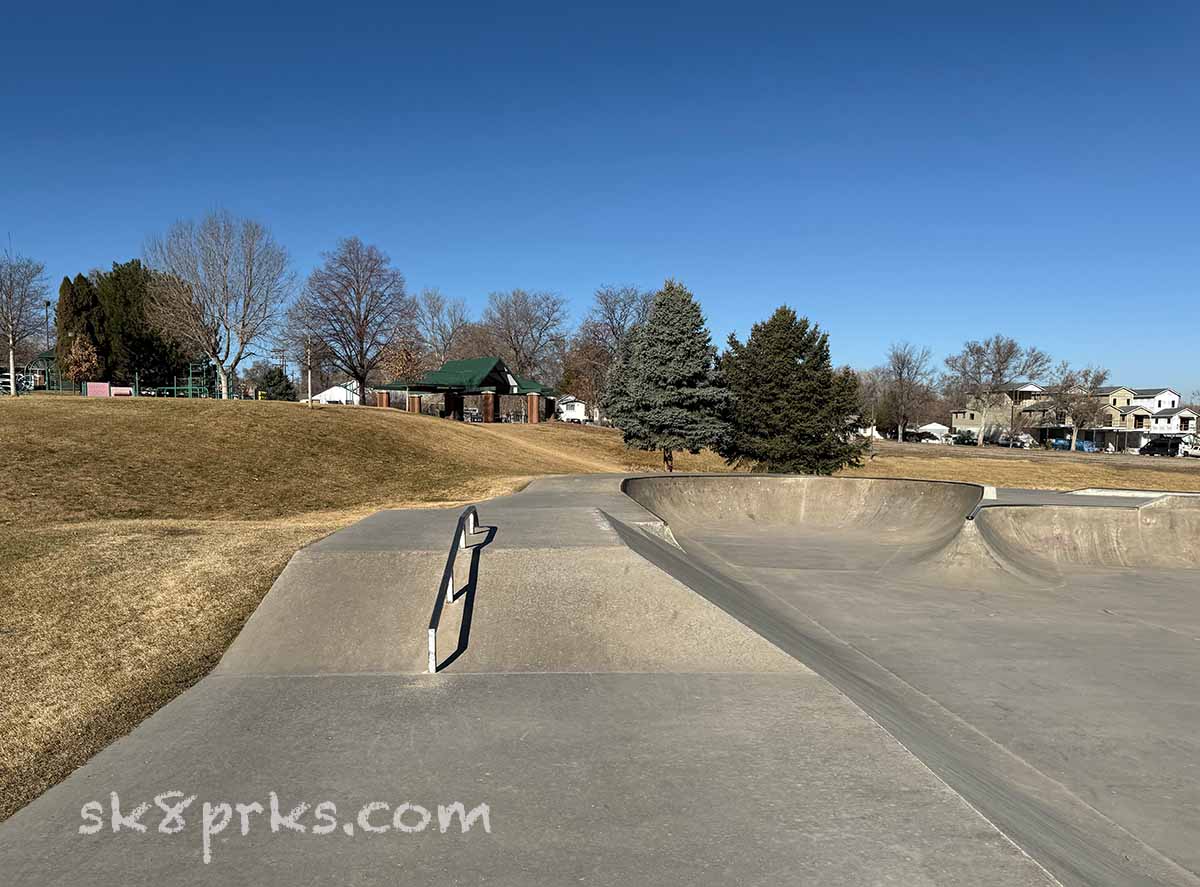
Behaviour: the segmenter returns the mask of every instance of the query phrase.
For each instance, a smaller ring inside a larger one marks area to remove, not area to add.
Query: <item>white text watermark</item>
[[[277,792],[269,792],[267,802],[197,802],[197,795],[172,789],[157,795],[150,801],[122,804],[117,792],[110,792],[107,809],[103,801],[89,801],[79,810],[82,822],[77,831],[84,835],[96,835],[107,831],[140,833],[155,832],[172,836],[199,825],[202,861],[206,864],[212,861],[213,838],[233,826],[230,835],[248,836],[252,830],[274,833],[287,832],[322,836],[339,833],[349,836],[359,833],[369,834],[468,833],[476,824],[486,833],[491,834],[490,809],[485,802],[468,809],[461,801],[427,806],[409,802],[392,805],[381,800],[348,807],[354,811],[347,819],[339,819],[337,804],[331,801],[322,801],[313,805],[303,801],[290,808],[281,803]]]

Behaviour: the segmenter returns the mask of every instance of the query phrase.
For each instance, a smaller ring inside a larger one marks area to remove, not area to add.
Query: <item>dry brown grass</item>
[[[1156,490],[1200,491],[1200,460],[1189,459],[1016,450],[923,444],[884,443],[877,445],[875,458],[866,460],[862,467],[843,472],[844,476],[906,477],[916,479],[965,481],[1003,487],[1067,490],[1095,487]]]
[[[0,819],[6,817],[205,674],[213,666],[295,550],[381,507],[458,503],[514,491],[538,475],[657,469],[657,454],[627,452],[614,431],[573,426],[470,426],[391,411],[330,407],[311,410],[292,404],[22,398],[0,401],[0,752]],[[712,454],[679,457],[680,468],[715,471],[722,464]]]

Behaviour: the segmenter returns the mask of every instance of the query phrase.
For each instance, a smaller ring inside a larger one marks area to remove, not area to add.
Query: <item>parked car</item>
[[[1177,456],[1180,452],[1180,441],[1176,439],[1164,437],[1158,437],[1153,439],[1142,447],[1138,452],[1142,455],[1163,456]]]
[[[1026,449],[1032,448],[1034,441],[1031,435],[1022,432],[1012,435],[1006,432],[999,435],[997,441],[997,445],[1003,447],[1008,447]]]
[[[1071,447],[1070,439],[1058,438],[1049,439],[1049,447],[1054,450],[1060,450],[1069,451]]]
[[[960,445],[976,445],[978,440],[976,434],[973,430],[962,430],[953,436],[953,443]]]
[[[1095,453],[1099,451],[1093,441],[1087,440],[1076,440],[1075,451],[1090,453]]]
[[[1182,439],[1180,443],[1179,456],[1185,456],[1200,457],[1200,436],[1196,435],[1191,435]]]

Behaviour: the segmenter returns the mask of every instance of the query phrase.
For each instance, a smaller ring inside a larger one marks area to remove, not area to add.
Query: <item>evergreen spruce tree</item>
[[[106,369],[110,381],[131,384],[137,379],[143,385],[165,385],[186,360],[177,344],[163,337],[150,322],[148,315],[150,272],[138,259],[123,263],[114,263],[111,271],[94,275],[93,280],[104,321],[102,328],[103,341],[101,350],[106,356]]]
[[[865,445],[858,440],[858,381],[851,370],[835,371],[831,363],[827,333],[783,305],[767,321],[755,324],[745,345],[731,334],[728,350],[720,361],[721,376],[733,395],[732,430],[721,452],[729,462],[747,461],[760,471],[829,475],[846,466],[858,465]]]
[[[641,427],[637,405],[635,400],[632,368],[639,328],[634,326],[619,343],[606,377],[605,387],[601,400],[601,407],[606,418],[616,427],[623,431],[627,443],[634,439],[640,439],[644,432]]]
[[[88,277],[80,274],[73,280],[64,276],[59,292],[59,297],[56,309],[56,363],[65,370],[70,361],[72,348],[75,338],[82,336],[88,339],[97,358],[96,379],[107,379],[106,349],[101,346],[103,339],[103,313],[96,288]]]
[[[88,339],[95,353],[97,364],[93,378],[121,384],[133,384],[136,379],[142,386],[168,384],[172,377],[187,360],[179,346],[159,333],[148,318],[148,288],[151,272],[137,259],[124,263],[114,263],[110,272],[94,272],[91,276],[77,275],[75,279],[64,278],[60,287],[56,316],[57,339],[56,358],[59,366],[65,368],[70,362],[74,341],[82,337]]]
[[[616,424],[623,428],[625,444],[644,450],[661,450],[666,470],[673,471],[673,452],[681,450],[696,454],[704,447],[719,448],[729,430],[725,419],[729,405],[729,394],[715,379],[715,350],[699,306],[684,285],[669,279],[655,296],[648,318],[632,339],[628,359],[618,372]]]
[[[261,390],[267,400],[297,401],[297,394],[295,386],[284,370],[276,365],[266,371],[263,377]]]

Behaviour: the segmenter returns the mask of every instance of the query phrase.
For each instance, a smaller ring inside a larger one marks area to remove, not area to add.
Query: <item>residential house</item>
[[[994,439],[1001,433],[1020,424],[1017,420],[1025,405],[1044,399],[1047,389],[1032,382],[1014,382],[1004,388],[996,399],[998,403],[990,405],[986,411],[980,409],[978,404],[969,404],[964,408],[951,411],[951,433],[968,430],[987,439]]]
[[[1139,449],[1156,436],[1182,437],[1196,432],[1199,417],[1194,409],[1181,406],[1182,396],[1170,387],[1134,388],[1123,386],[1107,386],[1096,390],[1094,396],[1104,399],[1106,408],[1096,426],[1079,429],[1079,438],[1093,441],[1100,449],[1128,450]],[[1031,383],[1006,387],[1001,408],[988,411],[985,437],[992,437],[1011,426],[1027,428],[1042,442],[1054,437],[1070,436],[1070,429],[1056,413],[1047,397],[1051,390]],[[972,405],[952,413],[952,426],[957,430],[968,428],[980,433],[982,413]],[[1019,423],[1012,411],[1019,411]],[[1006,407],[1011,415],[1004,415]]]

